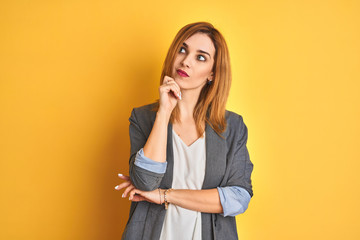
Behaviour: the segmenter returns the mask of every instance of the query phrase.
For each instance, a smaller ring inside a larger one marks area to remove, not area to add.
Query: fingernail
[[[115,186],[115,189],[118,189],[119,186],[117,186],[119,185]]]
[[[180,93],[180,97],[179,95],[181,101],[182,98],[181,95],[181,91]]]
[[[124,192],[122,195],[122,198],[124,198]]]
[[[120,173],[118,175],[119,177],[124,175]]]
[[[131,197],[129,197],[129,200],[131,200]]]

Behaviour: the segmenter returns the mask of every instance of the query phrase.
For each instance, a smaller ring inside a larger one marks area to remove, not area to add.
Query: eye
[[[180,51],[181,53],[183,49],[185,53],[185,48],[184,47],[180,47],[179,53]]]
[[[205,61],[207,59],[202,55],[198,55],[198,59],[201,61]],[[202,57],[203,60],[201,60]]]

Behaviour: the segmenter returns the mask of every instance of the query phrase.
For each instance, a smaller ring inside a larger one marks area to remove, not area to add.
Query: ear
[[[213,79],[213,72],[211,72],[209,77],[208,78],[209,81],[212,81]]]

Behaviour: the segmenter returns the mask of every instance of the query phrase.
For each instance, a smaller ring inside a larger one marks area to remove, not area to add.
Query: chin
[[[174,79],[175,81],[182,90],[184,83],[183,85],[182,81],[178,81],[181,80],[176,78]]]
[[[174,78],[174,79],[177,83],[181,82],[182,78],[176,75]]]

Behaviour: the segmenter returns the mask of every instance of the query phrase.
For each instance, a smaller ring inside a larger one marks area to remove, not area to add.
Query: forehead
[[[184,41],[188,46],[190,49],[197,50],[201,50],[205,51],[209,53],[213,56],[215,52],[215,47],[212,41],[209,36],[203,33],[195,33],[195,34],[191,36],[187,39]]]

